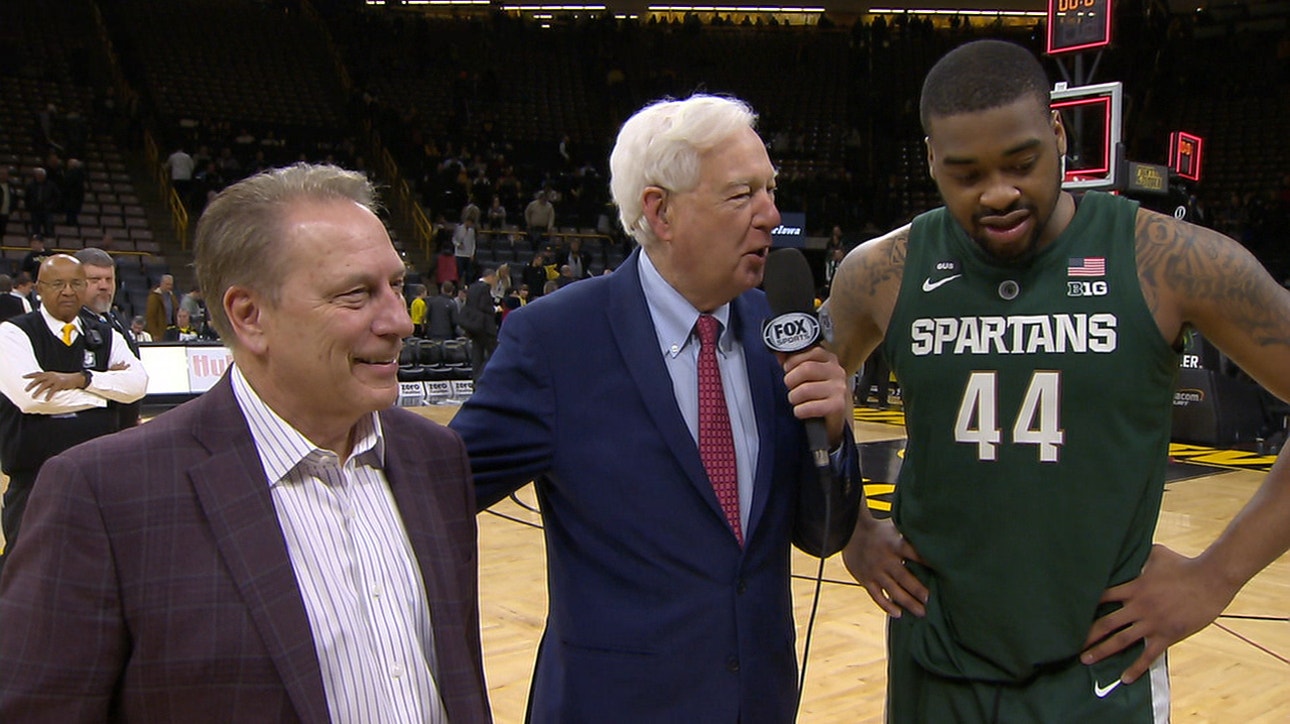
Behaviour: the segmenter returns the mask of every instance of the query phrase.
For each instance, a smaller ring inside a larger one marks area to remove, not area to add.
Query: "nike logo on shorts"
[[[962,274],[957,274],[938,280],[934,282],[929,278],[925,280],[922,286],[922,290],[925,292],[931,292],[940,287],[954,280],[963,276]]]
[[[1107,696],[1122,683],[1120,679],[1117,679],[1104,687],[1100,685],[1095,679],[1094,684],[1094,694],[1099,698],[1104,698]]]

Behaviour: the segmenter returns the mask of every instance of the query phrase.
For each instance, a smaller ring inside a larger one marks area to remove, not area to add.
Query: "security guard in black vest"
[[[138,359],[130,351],[123,338],[106,323],[82,318],[80,313],[87,286],[85,270],[76,258],[60,253],[43,260],[37,284],[41,293],[41,309],[0,322],[0,437],[0,467],[10,478],[5,492],[2,519],[7,551],[16,543],[25,506],[40,467],[49,458],[81,442],[114,431],[120,416],[107,402],[128,403],[141,399],[146,390],[147,375]]]
[[[112,307],[116,291],[115,262],[106,251],[95,247],[87,247],[75,253],[75,258],[80,261],[85,270],[87,286],[83,299],[82,318],[107,324],[120,335],[136,359],[141,359],[137,342]],[[116,409],[118,413],[118,422],[113,431],[137,425],[140,417],[141,399],[124,405],[110,400],[107,407]]]

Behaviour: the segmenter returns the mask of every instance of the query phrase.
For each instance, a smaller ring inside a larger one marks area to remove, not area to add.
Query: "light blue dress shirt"
[[[694,329],[700,312],[662,277],[643,249],[639,259],[640,278],[658,342],[672,381],[675,399],[696,446],[698,442],[698,393],[697,362],[700,343]],[[736,456],[741,529],[747,533],[755,466],[760,446],[755,412],[750,391],[744,352],[741,345],[729,329],[730,307],[728,303],[710,313],[722,324],[718,344],[718,363],[731,424]]]

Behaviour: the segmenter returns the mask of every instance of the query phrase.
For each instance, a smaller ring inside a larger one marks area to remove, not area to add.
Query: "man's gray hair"
[[[199,286],[208,302],[210,321],[222,339],[231,344],[236,340],[223,307],[224,294],[231,286],[241,286],[265,295],[273,303],[278,303],[280,282],[286,277],[282,221],[287,204],[299,201],[351,200],[376,213],[377,206],[375,189],[365,175],[335,166],[298,163],[288,167],[268,170],[228,186],[211,201],[197,223],[194,246],[194,265]]]
[[[100,248],[92,247],[86,247],[75,252],[74,256],[84,265],[99,267],[115,267],[114,261],[108,253]]]
[[[661,100],[641,109],[623,124],[610,157],[611,191],[624,230],[643,246],[647,246],[655,240],[644,214],[643,193],[648,186],[657,186],[672,192],[690,191],[698,185],[700,174],[700,156],[725,141],[744,128],[755,128],[756,115],[748,104],[735,98],[698,94],[682,100]]]

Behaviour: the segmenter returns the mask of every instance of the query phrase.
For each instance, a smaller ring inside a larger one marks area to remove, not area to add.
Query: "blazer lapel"
[[[609,326],[625,361],[625,366],[638,388],[656,428],[671,450],[689,479],[717,517],[724,522],[725,517],[702,462],[695,442],[676,403],[671,377],[663,360],[640,280],[638,258],[643,251],[638,247],[611,277],[611,293],[607,310],[610,320]]]
[[[454,618],[461,609],[451,605],[436,606],[437,602],[465,601],[477,595],[477,590],[461,591],[452,577],[455,570],[452,534],[453,527],[443,514],[440,498],[445,489],[439,481],[454,473],[431,463],[443,461],[438,453],[420,454],[425,444],[417,439],[403,439],[404,432],[396,424],[383,417],[383,430],[387,440],[385,472],[426,589],[434,634],[434,647],[437,664],[436,680],[449,721],[470,721],[474,714],[469,709],[470,697],[464,694],[479,688],[475,664],[470,651],[462,645],[471,627],[478,631],[478,621]],[[469,470],[463,468],[456,483],[465,491],[470,485]],[[473,556],[476,542],[471,539],[466,546]],[[473,511],[474,505],[463,505],[463,509]],[[466,495],[457,489],[454,495]]]
[[[188,474],[220,554],[283,681],[299,717],[306,722],[326,722],[329,718],[324,687],[309,622],[271,497],[269,486],[249,431],[237,405],[227,373],[206,395],[211,406],[193,427],[193,436],[213,453],[189,469]]]
[[[775,444],[775,426],[778,419],[775,393],[783,386],[777,384],[773,370],[779,366],[773,355],[765,348],[761,333],[762,319],[745,293],[732,302],[732,325],[742,344],[759,437],[759,454],[754,469],[753,492],[745,540],[751,540],[768,501],[774,468]]]

